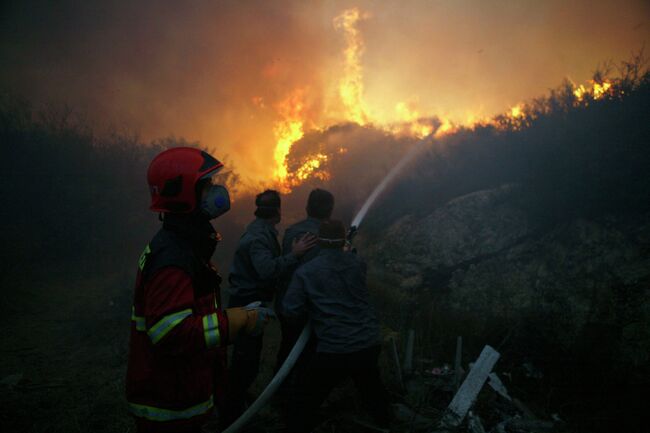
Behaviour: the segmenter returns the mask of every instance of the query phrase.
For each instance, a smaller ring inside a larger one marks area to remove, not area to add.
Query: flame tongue
[[[286,159],[293,143],[304,136],[302,114],[304,107],[303,97],[304,93],[302,89],[297,89],[287,98],[279,103],[276,108],[282,119],[276,123],[274,130],[274,134],[277,140],[274,155],[276,166],[274,172],[274,176],[280,184],[280,188],[283,192],[287,192],[288,187],[286,181],[288,174]]]
[[[612,85],[610,81],[605,79],[600,82],[593,80],[589,80],[592,88],[585,87],[585,85],[574,86],[573,94],[576,98],[578,102],[582,102],[590,98],[594,100],[600,99],[612,91]]]
[[[334,19],[333,22],[335,29],[343,31],[345,37],[346,45],[344,52],[344,75],[339,84],[339,94],[346,111],[346,118],[361,125],[368,123],[368,117],[363,98],[363,71],[360,60],[364,50],[363,41],[359,30],[356,25],[362,18],[361,14],[358,8],[352,8],[345,11]]]

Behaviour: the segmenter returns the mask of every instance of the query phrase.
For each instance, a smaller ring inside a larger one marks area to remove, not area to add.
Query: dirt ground
[[[133,430],[125,409],[123,389],[130,315],[130,282],[125,274],[104,275],[91,277],[61,270],[46,273],[42,272],[3,282],[3,286],[14,289],[3,299],[2,330],[2,357],[0,361],[0,378],[3,382],[0,397],[0,416],[4,431],[19,432],[127,432]]]
[[[92,268],[83,271],[58,269],[25,274],[18,278],[4,278],[2,284],[5,289],[11,287],[0,303],[3,313],[0,319],[2,334],[0,365],[0,424],[3,432],[116,432],[127,433],[135,430],[126,408],[124,389],[133,278],[132,273],[127,271],[110,274],[98,272],[98,276],[91,276]],[[324,411],[332,418],[320,428],[330,433],[336,424],[339,431],[347,431],[343,426],[349,423],[343,415],[354,413],[357,406],[353,391],[348,384],[333,393]],[[258,394],[271,379],[280,337],[279,325],[273,322],[267,327],[260,374],[252,389],[253,394]],[[275,432],[283,429],[276,406],[270,405],[251,425],[249,431]]]

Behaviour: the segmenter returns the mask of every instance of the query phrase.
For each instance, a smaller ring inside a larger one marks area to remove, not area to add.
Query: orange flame
[[[441,118],[441,125],[437,128],[435,134],[433,135],[437,138],[439,138],[443,136],[448,135],[456,131],[457,127],[453,125],[451,121],[447,118],[443,118],[442,120]]]
[[[404,133],[404,123],[406,126],[406,131],[408,134],[417,138],[422,138],[431,134],[434,129],[430,121],[428,122],[424,120],[418,111],[410,105],[404,102],[400,102],[396,104],[395,110],[399,118],[403,124],[396,127],[391,127],[387,128],[390,132],[397,133]]]
[[[333,20],[335,29],[344,31],[346,46],[344,53],[344,73],[339,85],[339,94],[346,111],[346,117],[350,120],[362,125],[368,123],[368,117],[363,98],[363,70],[360,60],[364,50],[364,46],[359,29],[357,27],[357,23],[363,18],[358,8],[352,8],[344,11]]]
[[[276,109],[282,119],[275,124],[274,129],[274,134],[277,140],[274,155],[276,166],[274,172],[274,176],[280,185],[280,189],[287,193],[286,181],[288,174],[286,158],[294,142],[298,141],[304,134],[302,117],[304,106],[302,89],[296,89],[289,97],[277,104]]]
[[[318,153],[308,160],[299,168],[292,174],[290,182],[292,186],[297,186],[312,175],[316,169],[320,168],[322,164],[328,160],[328,156],[322,153]],[[329,178],[329,174],[321,171],[322,172],[316,172],[314,175],[322,180]]]
[[[588,99],[598,100],[611,93],[612,89],[612,83],[607,79],[600,82],[593,80],[588,80],[591,85],[591,89],[582,84],[578,86],[574,85],[574,89],[573,93],[576,98],[577,102],[582,102]]]
[[[522,104],[518,104],[510,109],[510,117],[513,119],[521,118],[523,115],[523,106]]]

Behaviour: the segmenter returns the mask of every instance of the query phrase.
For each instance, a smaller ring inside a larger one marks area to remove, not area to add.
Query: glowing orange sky
[[[92,2],[10,2],[3,12],[0,57],[5,66],[0,74],[0,89],[21,93],[34,100],[65,103],[86,113],[89,119],[102,126],[116,125],[140,132],[144,140],[173,135],[201,141],[219,157],[226,154],[244,178],[255,182],[268,180],[274,173],[275,127],[282,117],[277,105],[298,90],[304,97],[304,128],[322,127],[346,119],[346,113],[337,92],[344,65],[345,34],[334,25],[334,18],[354,6],[364,15],[357,27],[364,46],[360,59],[364,103],[372,120],[386,122],[397,119],[396,106],[400,103],[424,116],[442,115],[463,123],[470,116],[489,116],[544,93],[567,77],[578,83],[586,81],[600,62],[624,59],[647,43],[650,35],[650,5],[643,1],[551,1],[419,1],[353,1],[168,2]]]

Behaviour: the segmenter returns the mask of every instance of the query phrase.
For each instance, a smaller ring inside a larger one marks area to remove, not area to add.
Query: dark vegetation
[[[4,95],[0,100],[0,156],[5,165],[0,190],[4,204],[0,212],[0,282],[3,337],[0,352],[0,423],[2,430],[16,432],[133,431],[123,397],[131,300],[138,256],[160,224],[155,214],[148,210],[149,196],[146,181],[146,170],[152,158],[166,147],[198,144],[171,137],[143,144],[137,136],[118,132],[96,135],[72,110],[30,106],[25,100]],[[235,181],[232,170],[223,177],[226,182]]]
[[[480,126],[472,130],[464,130],[443,139],[441,144],[432,146],[395,184],[383,201],[386,212],[370,214],[369,222],[380,227],[404,214],[427,214],[451,199],[474,191],[492,188],[505,183],[518,183],[522,185],[523,206],[538,221],[551,224],[581,216],[593,216],[609,212],[638,212],[650,209],[650,78],[650,74],[644,66],[643,56],[639,55],[618,67],[619,76],[611,79],[611,90],[595,101],[589,94],[581,101],[574,95],[571,83],[567,81],[547,96],[533,101],[524,107],[522,117],[515,119],[504,115],[496,118],[497,125]],[[605,72],[596,72],[593,81],[603,83]]]
[[[0,155],[5,164],[0,190],[5,204],[1,209],[3,251],[1,258],[4,270],[19,266],[29,268],[47,265],[54,266],[76,263],[93,264],[97,266],[101,263],[116,264],[118,250],[124,254],[132,254],[132,239],[139,238],[142,245],[151,230],[151,216],[141,204],[147,202],[146,169],[151,158],[166,145],[176,144],[175,140],[167,140],[148,146],[141,145],[135,136],[112,134],[99,138],[69,110],[33,109],[26,102],[5,97],[0,108]]]

